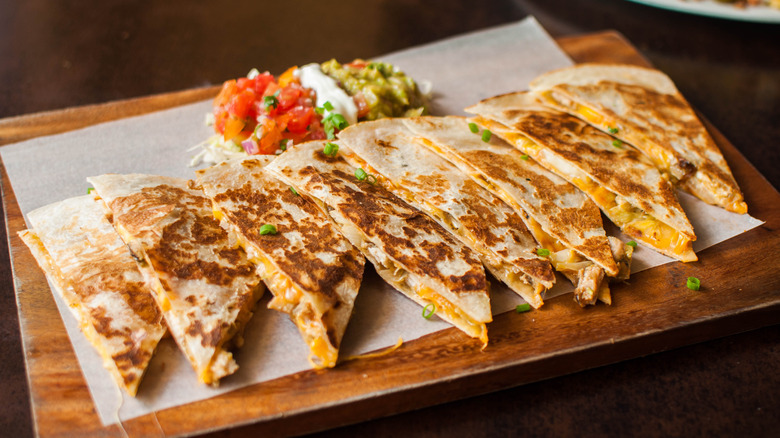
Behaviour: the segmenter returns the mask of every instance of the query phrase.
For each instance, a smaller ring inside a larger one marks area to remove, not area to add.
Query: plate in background
[[[777,9],[765,6],[754,6],[742,8],[737,7],[729,3],[721,3],[714,0],[629,0],[637,3],[660,8],[693,14],[735,20],[742,21],[772,23],[780,23],[780,9]]]

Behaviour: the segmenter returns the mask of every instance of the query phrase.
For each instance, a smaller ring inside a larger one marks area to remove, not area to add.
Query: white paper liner
[[[204,125],[204,115],[211,110],[211,101],[206,101],[172,109],[93,126],[73,132],[40,138],[0,148],[0,152],[21,210],[24,214],[36,208],[67,198],[84,194],[88,187],[84,178],[105,173],[144,173],[193,178],[194,170],[188,167],[188,149],[211,135],[211,128]],[[102,422],[110,424],[167,408],[209,398],[241,387],[309,369],[308,352],[296,328],[286,315],[266,309],[269,293],[260,303],[245,332],[245,345],[234,354],[240,367],[236,374],[223,379],[218,389],[198,384],[194,371],[170,338],[161,343],[135,399],[124,395],[121,401],[116,396],[116,386],[64,303],[54,294],[58,306]],[[416,79],[431,81],[435,96],[433,111],[435,115],[464,114],[462,108],[494,95],[525,89],[529,81],[541,73],[573,64],[532,16],[520,22],[445,40],[376,58],[394,64]],[[418,306],[381,281],[369,267],[341,348],[341,358],[394,345],[400,337],[408,341],[451,326],[437,318],[424,319]],[[698,251],[746,231],[763,223],[749,216],[732,214],[681,193],[680,200],[698,235],[694,248]],[[494,315],[511,309],[524,301],[500,285],[495,285],[492,297]],[[635,253],[633,272],[669,262],[668,258],[640,246]],[[547,299],[573,290],[571,285],[561,279],[546,295]]]

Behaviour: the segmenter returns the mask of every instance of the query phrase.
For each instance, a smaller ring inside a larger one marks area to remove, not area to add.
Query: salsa
[[[276,79],[268,72],[263,73],[251,72],[247,77],[226,81],[214,102],[214,130],[221,135],[223,141],[240,145],[247,154],[273,154],[280,149],[284,149],[286,143],[298,143],[305,140],[326,138],[314,105],[315,99],[314,92],[310,89],[303,87],[293,73],[297,68],[293,67]]]

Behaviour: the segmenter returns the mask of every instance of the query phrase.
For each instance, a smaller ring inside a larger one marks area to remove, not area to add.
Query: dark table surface
[[[258,67],[276,73],[301,62],[365,58],[454,35],[535,16],[554,37],[614,29],[626,36],[654,65],[669,74],[692,104],[710,120],[776,188],[780,181],[780,24],[761,24],[682,14],[621,0],[455,1],[451,0],[317,1],[157,1],[63,2],[48,0],[0,1],[0,118],[217,84]],[[511,436],[516,435],[575,436],[772,436],[780,430],[780,326],[773,326],[503,391],[324,432],[318,436]],[[0,436],[29,437],[33,431],[9,258],[6,247],[0,253]],[[226,433],[231,436],[251,435],[251,428]]]

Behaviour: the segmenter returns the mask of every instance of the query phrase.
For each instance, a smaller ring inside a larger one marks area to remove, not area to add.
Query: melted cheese
[[[690,239],[667,224],[639,209],[625,202],[618,202],[617,195],[597,183],[578,169],[561,169],[563,165],[568,163],[560,163],[544,151],[541,146],[524,135],[517,133],[506,133],[506,128],[494,122],[490,123],[509,140],[536,160],[570,181],[576,186],[591,197],[594,201],[617,226],[627,234],[652,247],[673,255],[684,262],[697,260],[692,248],[692,243]]]
[[[593,125],[599,127],[603,132],[608,132],[612,129],[617,129],[621,135],[617,136],[634,145],[641,145],[641,151],[648,156],[656,167],[669,178],[673,181],[677,181],[676,177],[672,175],[671,168],[674,159],[672,153],[660,146],[643,135],[627,129],[619,125],[615,120],[611,120],[597,110],[593,108],[574,102],[567,104],[556,98],[552,91],[548,91],[542,96],[556,107],[567,107],[581,118]]]
[[[595,183],[592,179],[585,177],[579,177],[572,180],[575,185],[591,196],[594,200],[605,212],[610,219],[627,234],[653,247],[663,249],[672,253],[683,261],[695,261],[696,257],[692,249],[692,242],[687,237],[670,226],[626,202],[619,202],[616,194]]]
[[[439,312],[443,314],[452,321],[458,321],[462,330],[471,336],[480,339],[483,344],[483,348],[487,346],[488,342],[488,338],[486,324],[475,321],[431,288],[424,286],[417,287],[416,293],[422,298],[429,301],[435,305],[435,312]]]
[[[459,156],[447,154],[450,160],[462,163],[469,169],[466,173],[481,186],[495,194],[520,214],[525,224],[538,243],[544,248],[556,253],[567,250],[566,245],[545,231],[539,222],[526,213],[517,201],[507,192],[487,179],[484,175]],[[571,251],[566,260],[562,262],[559,258],[551,257],[550,261],[556,271],[565,272],[567,277],[572,276],[576,278],[578,270],[593,263],[589,260],[575,252]],[[428,147],[442,155],[446,153],[435,143],[427,139],[419,139]],[[511,280],[517,280],[516,275],[510,271],[509,276]],[[480,123],[491,123],[484,119],[480,119]],[[518,141],[522,140],[523,136],[517,136]],[[537,287],[537,292],[541,292],[540,287]],[[541,298],[538,305],[542,305]],[[513,135],[507,133],[508,137]]]
[[[235,234],[238,245],[242,247],[246,253],[249,261],[256,266],[259,274],[273,295],[273,299],[269,303],[267,307],[289,314],[300,331],[310,350],[309,361],[315,369],[336,366],[338,350],[332,346],[321,318],[311,318],[310,315],[318,315],[309,299],[295,284],[292,280],[275,266],[268,258],[263,256],[241,234],[236,232]],[[217,206],[213,204],[213,214],[216,219],[222,220],[224,215]]]

